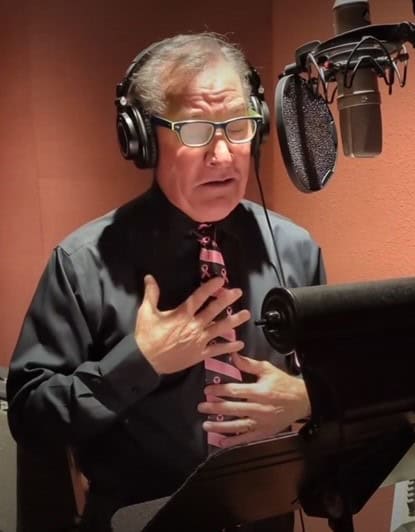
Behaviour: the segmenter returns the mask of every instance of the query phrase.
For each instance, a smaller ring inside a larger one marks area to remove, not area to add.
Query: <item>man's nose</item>
[[[226,166],[231,164],[232,160],[232,154],[231,147],[224,134],[218,131],[214,136],[209,146],[207,157],[208,164],[213,165],[222,165]]]

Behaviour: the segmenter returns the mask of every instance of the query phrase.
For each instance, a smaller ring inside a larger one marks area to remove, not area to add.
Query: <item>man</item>
[[[289,286],[317,284],[324,278],[320,252],[305,230],[270,212],[275,248],[261,206],[243,200],[250,168],[251,146],[263,118],[251,111],[249,69],[240,51],[221,37],[207,33],[195,35],[181,35],[162,41],[145,53],[127,77],[128,92],[119,101],[119,135],[124,153],[134,126],[143,123],[155,166],[153,187],[141,197],[74,232],[55,249],[30,307],[11,363],[8,385],[10,429],[21,444],[43,446],[62,445],[76,448],[81,467],[91,484],[83,530],[107,530],[111,516],[118,507],[171,494],[208,455],[207,434],[217,434],[216,446],[226,447],[271,436],[309,414],[309,403],[303,381],[286,373],[285,359],[273,351],[253,321],[258,318],[265,293],[278,284],[275,264],[280,261]],[[201,284],[199,230],[204,225],[211,226],[226,264],[226,272]],[[231,353],[234,365],[250,382],[231,382],[205,385],[204,361]],[[239,530],[291,530],[292,522],[290,518],[256,524]],[[131,110],[135,124],[128,121]],[[229,342],[215,341],[224,336]]]

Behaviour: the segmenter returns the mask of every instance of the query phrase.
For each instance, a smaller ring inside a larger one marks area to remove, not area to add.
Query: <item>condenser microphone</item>
[[[343,151],[346,156],[355,157],[374,157],[382,151],[382,127],[380,105],[381,100],[378,88],[377,74],[370,67],[364,68],[358,68],[352,77],[347,70],[346,59],[344,69],[339,69],[336,74],[337,88],[337,100]],[[334,30],[336,35],[365,26],[370,25],[370,13],[368,0],[336,0],[333,7],[334,17]],[[343,59],[335,54],[329,59],[335,62]],[[360,59],[366,53],[363,46],[359,50]],[[368,53],[370,56],[370,45],[366,43]],[[339,54],[343,53],[340,47]]]

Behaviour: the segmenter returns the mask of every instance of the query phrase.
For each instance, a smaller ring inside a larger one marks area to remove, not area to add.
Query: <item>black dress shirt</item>
[[[193,232],[197,224],[168,202],[155,184],[149,191],[126,205],[84,226],[65,239],[54,251],[40,282],[26,317],[11,363],[8,382],[9,420],[12,432],[18,441],[44,449],[58,444],[74,446],[78,451],[82,467],[95,492],[125,494],[137,502],[164,496],[173,492],[207,455],[206,433],[201,429],[205,416],[197,412],[197,404],[204,400],[204,367],[202,363],[171,375],[158,375],[140,351],[134,337],[137,312],[142,300],[144,275],[151,272],[160,286],[160,310],[174,308],[186,299],[199,284],[198,259],[199,245]],[[274,269],[277,261],[262,207],[244,200],[226,219],[217,224],[217,239],[225,259],[231,286],[240,287],[244,293],[238,305],[251,311],[252,319],[236,331],[245,344],[244,354],[260,359],[267,359],[284,368],[285,359],[271,348],[260,329],[253,324],[259,318],[263,297],[279,283]],[[287,219],[269,212],[287,285],[291,287],[324,283],[324,273],[320,251],[307,232]]]

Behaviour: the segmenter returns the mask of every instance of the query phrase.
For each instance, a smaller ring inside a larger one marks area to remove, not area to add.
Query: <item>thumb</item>
[[[232,358],[234,363],[237,368],[246,373],[251,373],[254,375],[260,375],[260,362],[252,358],[242,356],[237,353],[233,353]]]
[[[246,373],[249,373],[254,375],[259,376],[263,374],[265,369],[262,362],[246,356],[242,356],[236,353],[232,353],[233,361],[237,368]]]
[[[156,280],[152,275],[148,274],[144,277],[144,290],[143,303],[148,303],[152,308],[157,308],[160,294],[160,290]]]

